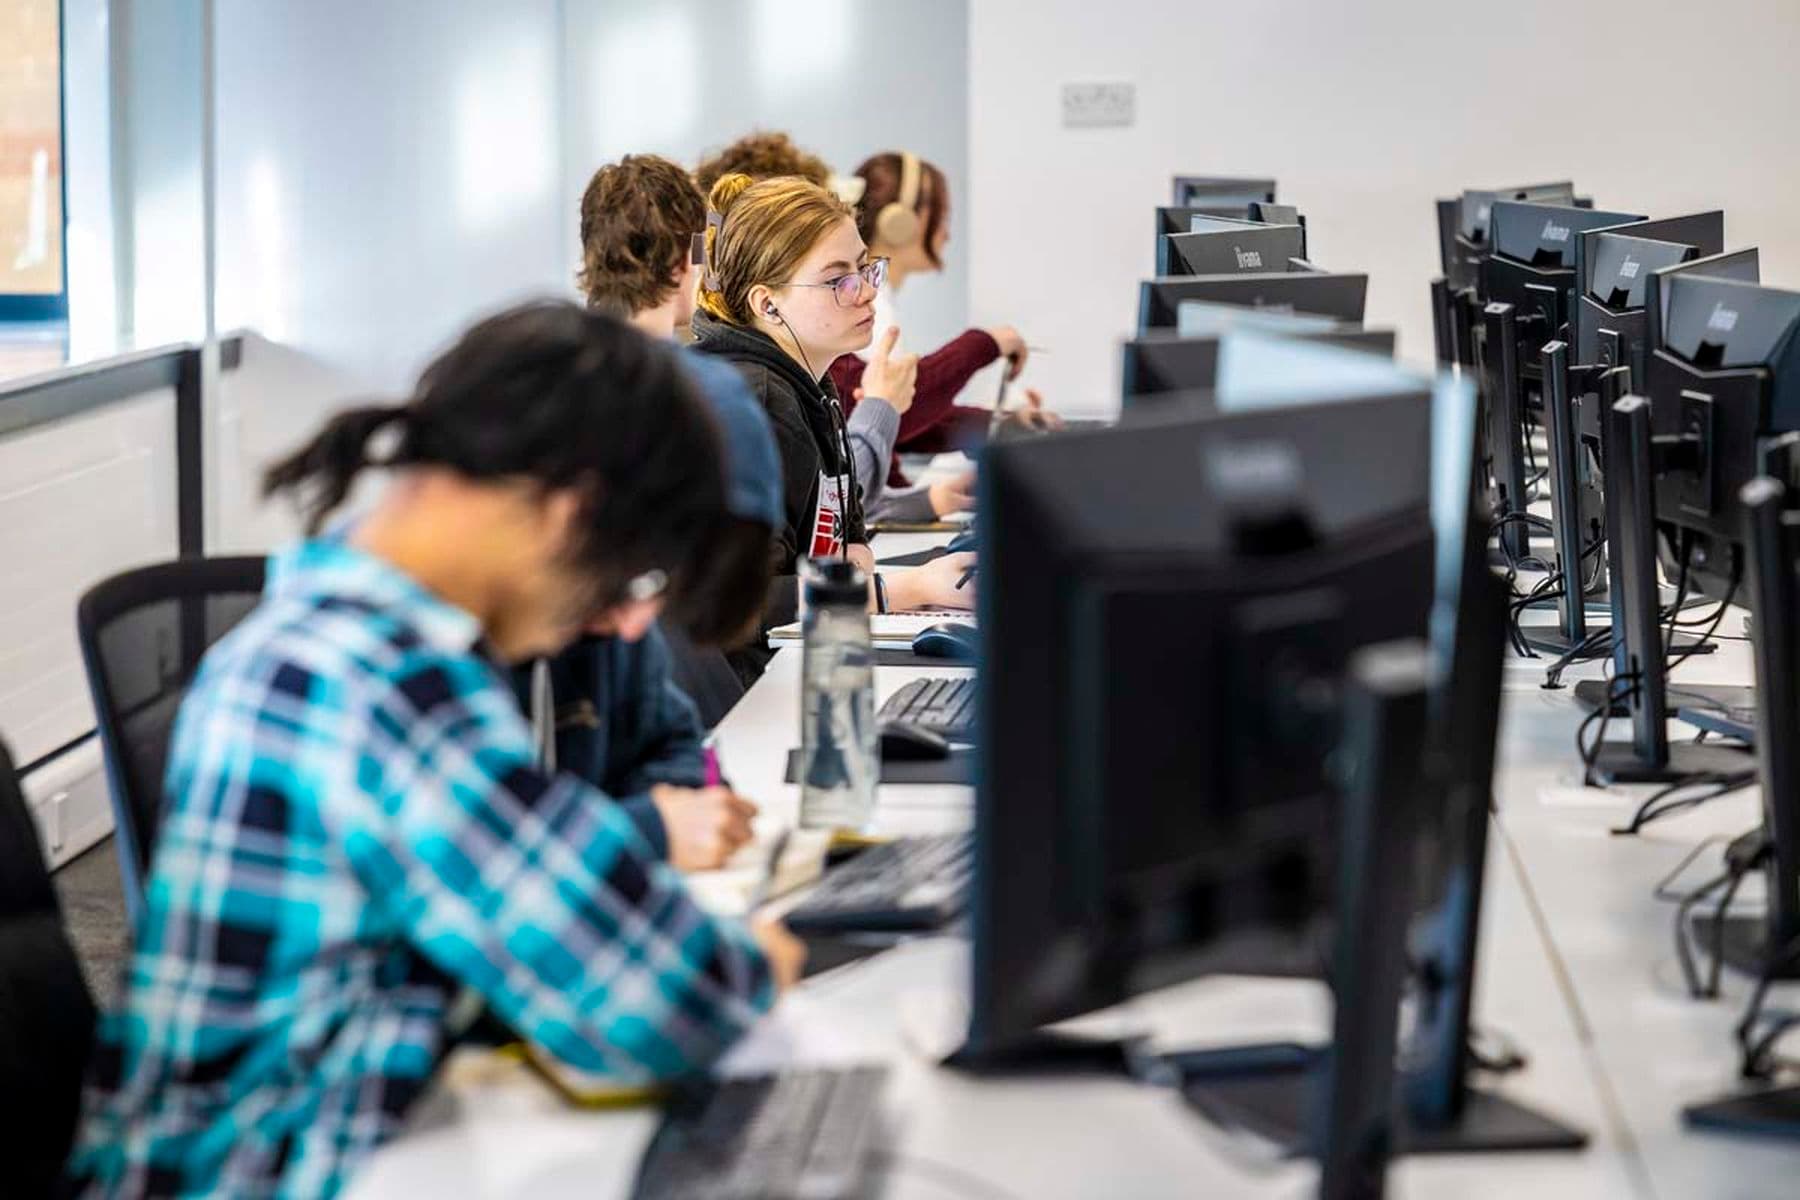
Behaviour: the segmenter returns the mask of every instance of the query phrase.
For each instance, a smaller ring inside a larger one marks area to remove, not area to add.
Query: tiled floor
[[[65,924],[81,961],[97,1005],[107,1007],[117,995],[120,969],[128,948],[127,924],[124,911],[121,882],[115,848],[110,837],[52,875],[61,899]]]

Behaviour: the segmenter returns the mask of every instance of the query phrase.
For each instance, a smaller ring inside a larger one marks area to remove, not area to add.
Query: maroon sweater
[[[912,407],[901,416],[895,451],[938,453],[977,444],[985,437],[992,414],[987,408],[954,405],[954,400],[975,373],[999,357],[999,345],[983,330],[969,329],[937,350],[920,358]],[[855,389],[860,386],[866,363],[855,354],[841,356],[828,371],[847,410],[855,407]],[[903,486],[907,483],[896,458],[890,468],[890,486]]]

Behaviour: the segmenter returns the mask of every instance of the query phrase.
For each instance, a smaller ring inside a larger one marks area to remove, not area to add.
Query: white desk
[[[1504,829],[1519,853],[1528,880],[1545,914],[1550,945],[1569,973],[1605,1077],[1660,1197],[1784,1197],[1794,1195],[1800,1171],[1800,1145],[1690,1132],[1680,1122],[1680,1106],[1734,1089],[1737,1054],[1731,1032],[1742,1012],[1749,984],[1727,970],[1722,1001],[1703,1002],[1687,998],[1673,948],[1674,906],[1653,900],[1652,890],[1696,843],[1710,836],[1732,837],[1760,823],[1759,792],[1752,788],[1654,823],[1636,838],[1611,835],[1654,788],[1580,789],[1573,735],[1581,714],[1567,691],[1549,694],[1535,688],[1541,674],[1514,668],[1496,786]],[[1692,658],[1677,671],[1676,682],[1747,684],[1752,678],[1748,643],[1729,639],[1714,654]],[[1717,849],[1704,853],[1683,876],[1684,883],[1700,883],[1718,872]],[[1790,985],[1772,992],[1772,1003],[1786,1006],[1800,998]],[[1742,622],[1732,613],[1719,629],[1737,635]],[[1588,665],[1569,679],[1598,677],[1597,665]],[[1744,898],[1757,899],[1760,880],[1745,884]],[[1671,737],[1692,738],[1692,730],[1672,723]]]
[[[1393,1165],[1391,1194],[1422,1198],[1792,1196],[1800,1151],[1687,1134],[1678,1125],[1679,1104],[1728,1087],[1735,1062],[1728,1032],[1739,1005],[1698,1005],[1679,998],[1669,931],[1670,909],[1649,899],[1650,888],[1696,839],[1715,829],[1736,833],[1754,821],[1754,798],[1730,799],[1627,840],[1603,832],[1630,810],[1627,801],[1573,793],[1575,708],[1568,694],[1539,691],[1543,662],[1508,667],[1506,712],[1483,919],[1476,1023],[1514,1039],[1531,1058],[1528,1069],[1498,1083],[1503,1093],[1585,1127],[1593,1141],[1586,1153],[1403,1159]],[[995,1081],[930,1067],[910,1031],[954,1015],[965,968],[960,943],[943,938],[914,944],[801,984],[727,1061],[728,1068],[878,1059],[894,1066],[883,1146],[898,1156],[882,1194],[899,1198],[986,1194],[1028,1197],[1305,1196],[1312,1182],[1309,1165],[1260,1163],[1165,1092],[1118,1080]],[[434,1121],[381,1152],[355,1182],[351,1196],[625,1196],[654,1112],[572,1113],[520,1069],[491,1070],[479,1079],[452,1070]],[[1330,1014],[1321,988],[1305,981],[1216,978],[1167,990],[1091,1020],[1104,1028],[1146,1029],[1173,1046],[1324,1035]],[[788,649],[719,729],[719,752],[735,784],[762,804],[765,822],[792,821],[799,790],[781,780],[799,720],[799,652]],[[876,827],[894,834],[967,828],[972,792],[964,786],[887,786],[882,789]],[[1684,679],[1744,682],[1749,667],[1742,643],[1726,643],[1726,651],[1683,668]],[[878,700],[923,671],[878,667]],[[883,537],[877,556],[918,547]],[[1598,669],[1572,669],[1570,683]]]

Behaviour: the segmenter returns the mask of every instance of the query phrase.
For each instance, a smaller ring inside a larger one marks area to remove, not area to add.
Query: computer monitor
[[[1585,620],[1589,596],[1597,593],[1598,572],[1590,578],[1588,562],[1600,563],[1596,547],[1603,541],[1605,519],[1599,463],[1602,446],[1601,414],[1609,401],[1632,391],[1643,377],[1645,344],[1644,295],[1652,272],[1719,249],[1723,238],[1723,212],[1712,212],[1591,229],[1575,234],[1574,300],[1569,309],[1568,335],[1544,342],[1537,372],[1541,379],[1553,521],[1558,617],[1556,627],[1527,630],[1524,638],[1534,648],[1554,655],[1598,653]],[[1624,380],[1611,373],[1616,365],[1628,370]]]
[[[1265,224],[1304,224],[1304,219],[1297,206],[1281,204],[1257,202],[1250,206],[1251,219]]]
[[[1345,274],[1310,271],[1291,271],[1259,274],[1160,277],[1140,283],[1137,331],[1140,337],[1151,330],[1173,328],[1178,324],[1180,304],[1188,299],[1323,316],[1361,324],[1368,280],[1365,273]]]
[[[1568,319],[1568,294],[1574,285],[1578,235],[1584,232],[1646,221],[1642,215],[1553,205],[1496,201],[1491,208],[1489,251],[1481,266],[1483,300],[1512,304],[1523,322],[1540,320],[1537,344],[1547,341]]]
[[[1171,238],[1190,234],[1233,233],[1255,237],[1270,226],[1247,217],[1247,210],[1226,213],[1191,207],[1178,208],[1159,208],[1155,258],[1155,272],[1159,276],[1221,272],[1195,270],[1186,266],[1171,246]],[[1234,264],[1222,270],[1228,273],[1240,269]],[[1295,250],[1288,257],[1298,257],[1300,250]],[[1302,249],[1304,245],[1303,234],[1298,238]],[[1177,216],[1180,220],[1178,227],[1169,227],[1176,225]]]
[[[1247,331],[1290,338],[1393,358],[1396,340],[1393,330],[1365,330],[1333,319],[1189,301],[1182,305],[1179,332],[1160,331],[1145,337],[1127,340],[1122,346],[1121,383],[1122,409],[1138,409],[1148,404],[1211,405],[1222,339],[1229,333]]]
[[[1235,221],[1241,223],[1253,223],[1250,214],[1250,205],[1237,206],[1163,206],[1155,209],[1155,270],[1158,275],[1169,274],[1169,254],[1166,239],[1169,235],[1194,232],[1197,221]]]
[[[1441,264],[1452,291],[1472,290],[1479,286],[1479,265],[1486,252],[1492,207],[1498,201],[1534,202],[1553,204],[1573,204],[1575,200],[1573,182],[1564,181],[1497,189],[1468,189],[1456,198],[1439,201],[1437,205]]]
[[[1541,407],[1541,350],[1566,324],[1574,273],[1575,237],[1582,231],[1644,220],[1639,215],[1530,203],[1496,201],[1491,204],[1488,250],[1480,265],[1480,293],[1483,299],[1482,400],[1487,422],[1487,447],[1502,550],[1515,563],[1531,556],[1526,515],[1529,503],[1526,428],[1532,413]]]
[[[1594,770],[1606,782],[1660,781],[1731,769],[1713,746],[1669,743],[1666,724],[1670,711],[1657,579],[1658,541],[1669,550],[1678,590],[1726,601],[1742,597],[1744,586],[1742,486],[1769,469],[1768,450],[1783,435],[1800,430],[1800,293],[1697,274],[1690,264],[1658,273],[1663,340],[1649,355],[1644,393],[1618,402],[1610,412],[1607,438],[1608,512],[1615,569],[1615,623],[1621,696],[1632,717],[1632,741],[1598,748]]]
[[[1290,260],[1301,257],[1304,248],[1302,231],[1298,225],[1260,225],[1252,223],[1223,222],[1210,218],[1195,218],[1195,231],[1167,236],[1163,241],[1167,248],[1166,261],[1158,266],[1160,275],[1219,275],[1237,273],[1265,273],[1287,269]]]
[[[1643,312],[1644,320],[1643,338],[1646,357],[1650,349],[1662,345],[1668,316],[1667,281],[1679,275],[1724,279],[1750,283],[1760,283],[1760,251],[1756,247],[1692,259],[1675,266],[1652,271],[1646,281]]]
[[[1698,258],[1720,254],[1724,243],[1723,211],[1713,211],[1674,218],[1586,230],[1576,236],[1575,300],[1569,316],[1573,365],[1631,366],[1635,383],[1642,380],[1647,344],[1644,325],[1645,295],[1653,272]]]
[[[1214,387],[1220,343],[1217,336],[1186,337],[1164,335],[1127,340],[1122,348],[1121,395],[1123,409],[1135,408],[1147,397],[1162,397],[1197,392],[1208,396]]]
[[[1179,206],[1208,205],[1223,206],[1241,204],[1245,206],[1258,202],[1274,202],[1276,198],[1276,180],[1269,179],[1182,176],[1174,176],[1172,204]]]
[[[1334,910],[1344,939],[1407,923],[1406,900],[1371,925],[1351,920],[1331,882],[1343,856],[1369,850],[1336,824],[1343,815],[1327,769],[1345,716],[1333,700],[1358,649],[1427,632],[1452,647],[1484,630],[1493,661],[1486,704],[1457,700],[1454,720],[1493,722],[1504,602],[1490,573],[1480,619],[1457,620],[1465,601],[1447,586],[1448,621],[1434,614],[1434,574],[1456,580],[1467,570],[1470,513],[1473,410],[1466,383],[1415,378],[1368,356],[1230,334],[1220,412],[1136,418],[1109,431],[992,448],[984,465],[980,517],[988,583],[980,597],[985,659],[1008,665],[981,673],[969,1065],[1068,1050],[1040,1027],[1188,977],[1208,965],[1221,938],[1297,933]],[[1426,937],[1429,960],[1468,974],[1436,982],[1462,998],[1432,1020],[1462,1038],[1448,1051],[1434,1041],[1430,1062],[1453,1064],[1452,1097],[1422,1084],[1414,1115],[1426,1125],[1464,1102],[1468,985],[1473,977],[1473,922],[1461,920],[1480,882],[1458,858],[1456,876],[1427,890],[1463,904]],[[1118,497],[1108,506],[1069,506],[1070,485]],[[1417,830],[1396,832],[1384,850],[1409,863]],[[1483,760],[1459,754],[1450,769],[1465,772]],[[1299,1088],[1272,1121],[1294,1118]],[[1270,379],[1269,361],[1285,363],[1283,378]]]
[[[1762,443],[1783,433],[1800,431],[1800,293],[1685,271],[1658,280],[1666,313],[1662,344],[1649,358],[1647,385],[1653,433],[1672,438],[1657,478],[1655,501],[1658,523],[1690,536],[1697,558],[1687,565],[1693,583],[1708,594],[1721,598],[1742,580],[1741,545],[1744,515],[1737,496],[1744,484],[1763,472]]]
[[[1298,932],[1326,907],[1332,869],[1324,854],[1333,808],[1325,766],[1329,745],[1308,716],[1293,705],[1312,680],[1339,680],[1355,648],[1425,633],[1430,594],[1429,407],[1424,389],[1352,402],[1226,414],[1154,416],[1106,430],[991,446],[984,459],[979,512],[985,583],[979,599],[984,659],[1008,667],[980,672],[973,989],[968,1047],[972,1056],[1000,1056],[1035,1039],[1041,1027],[1178,979],[1214,936],[1253,919]],[[1108,505],[1068,506],[1070,489],[1117,498]],[[1177,677],[1193,685],[1172,704],[1167,681]]]

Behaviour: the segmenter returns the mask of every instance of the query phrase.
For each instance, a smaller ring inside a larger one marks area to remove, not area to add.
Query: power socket
[[[1135,122],[1135,84],[1128,82],[1095,82],[1091,83],[1064,83],[1061,95],[1062,123],[1065,128],[1129,127]]]

